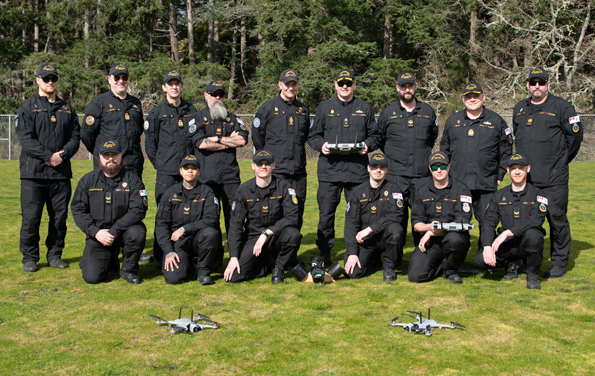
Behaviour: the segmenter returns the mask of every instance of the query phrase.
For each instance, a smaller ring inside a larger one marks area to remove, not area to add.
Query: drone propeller
[[[408,313],[416,315],[421,315],[421,314],[420,312],[410,311],[405,311]]]
[[[193,310],[191,310],[191,316],[190,317],[191,321],[195,321],[193,319]]]
[[[162,321],[166,321],[159,317],[158,316],[149,314],[148,316],[156,319]]]
[[[180,307],[179,314],[179,319],[181,319],[181,315],[182,307]]]
[[[462,328],[466,328],[465,326],[455,322],[451,322],[451,325],[454,325]]]
[[[394,322],[398,320],[400,316],[398,316],[394,318],[390,321],[393,322]]]
[[[210,319],[210,317],[199,313],[197,313],[197,315],[196,319]]]

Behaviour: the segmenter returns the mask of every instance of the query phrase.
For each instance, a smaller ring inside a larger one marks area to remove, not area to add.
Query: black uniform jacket
[[[229,148],[224,150],[214,151],[199,149],[200,145],[205,138],[214,136],[229,137],[233,131],[238,131],[240,135],[247,143],[248,137],[248,131],[242,120],[232,113],[228,112],[227,118],[223,120],[211,120],[210,111],[207,107],[196,113],[184,118],[184,122],[190,127],[196,125],[197,129],[192,138],[194,149],[194,153],[199,161],[201,170],[199,177],[200,183],[215,183],[219,184],[228,183],[240,183],[240,172],[236,157],[236,148]]]
[[[305,105],[296,99],[290,105],[279,96],[264,103],[258,111],[253,122],[252,139],[254,146],[257,151],[265,148],[273,154],[276,165],[274,173],[293,175],[305,174],[306,158],[305,146],[308,136],[310,123],[309,118],[309,110]]]
[[[449,175],[449,183],[445,189],[437,189],[434,185],[433,179],[431,179],[424,185],[420,186],[414,196],[411,213],[413,227],[418,223],[430,223],[433,221],[437,221],[445,223],[455,222],[460,223],[470,223],[472,216],[472,201],[470,189],[463,183],[454,179]]]
[[[130,167],[142,174],[144,158],[140,143],[140,138],[143,131],[143,112],[140,100],[130,94],[123,100],[119,99],[111,90],[94,98],[87,107],[81,133],[81,139],[88,150],[97,158],[99,147],[107,141],[117,141],[122,150],[124,168]]]
[[[78,151],[80,140],[80,127],[77,114],[72,106],[56,96],[55,103],[50,103],[46,97],[36,94],[27,100],[19,107],[15,121],[16,132],[22,149],[20,156],[20,175],[22,179],[68,179],[72,177],[70,158]],[[56,151],[65,150],[62,155],[63,163],[56,167],[48,167],[45,163]]]
[[[503,180],[506,173],[506,166],[512,154],[512,138],[511,131],[501,116],[485,107],[480,117],[476,119],[468,118],[466,110],[461,110],[450,116],[447,120],[444,128],[440,145],[440,149],[450,156],[451,168],[450,172],[453,177],[463,182],[472,190],[496,191],[497,187],[497,180]]]
[[[144,186],[138,175],[123,170],[113,179],[113,183],[109,184],[107,179],[102,170],[97,169],[81,177],[71,203],[71,210],[76,225],[89,237],[94,238],[97,232],[102,229],[109,229],[109,233],[116,237],[120,237],[130,226],[140,223],[144,219],[148,206],[147,194]]]
[[[373,192],[369,181],[362,184],[356,187],[353,192],[350,200],[347,205],[345,221],[344,234],[345,240],[347,247],[346,253],[349,255],[359,255],[359,249],[360,245],[356,240],[356,236],[358,232],[368,227],[372,229],[374,235],[383,231],[390,225],[394,223],[400,223],[403,218],[403,207],[406,205],[403,190],[396,184],[385,180],[378,189]]]
[[[145,150],[149,159],[157,171],[162,174],[169,175],[179,175],[179,169],[180,161],[186,156],[193,153],[193,149],[191,138],[197,130],[197,125],[191,127],[184,123],[182,119],[186,115],[197,112],[196,108],[190,103],[181,99],[181,104],[177,108],[165,100],[151,110],[144,124],[145,134]]]
[[[298,227],[298,201],[295,190],[290,187],[288,182],[273,176],[270,184],[266,189],[268,190],[263,197],[259,196],[255,178],[243,183],[238,189],[232,206],[228,242],[230,257],[240,257],[242,240],[260,235],[264,231],[268,229],[277,235],[288,226]]]
[[[349,102],[343,102],[336,97],[322,103],[318,106],[313,124],[309,134],[308,142],[312,148],[320,152],[325,142],[332,144],[337,143],[344,143],[365,142],[369,153],[378,148],[380,143],[380,136],[372,108],[368,103],[355,97]],[[321,153],[318,162],[318,180],[328,182],[343,182],[364,183],[369,176],[367,170],[368,156],[357,153],[346,155],[333,154],[325,155]]]
[[[513,114],[513,123],[517,153],[527,157],[532,167],[528,180],[539,187],[545,187],[568,184],[569,174],[568,165],[578,153],[583,137],[583,128],[579,118],[573,106],[566,101],[549,93],[544,103],[532,107],[530,98],[523,100],[515,106]]]
[[[158,208],[156,219],[156,235],[158,243],[162,248],[165,255],[179,249],[191,241],[194,236],[201,230],[206,227],[217,227],[219,220],[219,204],[212,189],[207,185],[198,183],[191,197],[185,198],[183,191],[183,183],[178,183],[167,190],[164,194]],[[171,237],[172,233],[179,229],[180,227],[184,227],[184,235],[176,242],[172,242]]]
[[[425,177],[430,175],[427,163],[438,134],[438,121],[432,108],[426,103],[417,100],[416,108],[410,113],[400,105],[400,101],[395,102],[385,108],[378,117],[378,123],[382,139],[381,148],[389,160],[388,176],[402,176],[410,178],[418,178]]]
[[[523,236],[526,231],[532,228],[539,229],[545,236],[545,231],[542,226],[546,217],[548,201],[539,188],[527,183],[524,191],[516,192],[512,192],[512,185],[502,188],[495,193],[487,209],[482,226],[481,237],[482,235],[481,243],[487,245],[491,245],[495,238],[496,228],[499,222],[502,224],[502,230],[509,230],[517,237]]]

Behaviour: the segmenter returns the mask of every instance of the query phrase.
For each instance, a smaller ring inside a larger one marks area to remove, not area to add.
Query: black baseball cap
[[[279,80],[285,83],[292,81],[299,83],[299,79],[297,71],[296,71],[292,69],[285,69],[281,74]]]
[[[184,157],[181,162],[180,167],[181,168],[187,165],[193,165],[199,169],[200,169],[200,165],[198,160],[197,159],[194,155],[189,155],[185,157]]]
[[[274,158],[272,154],[269,151],[265,150],[260,150],[253,156],[252,160],[255,164],[263,160],[273,163],[274,162]]]
[[[344,81],[353,81],[355,80],[355,76],[353,71],[349,69],[342,69],[337,73],[336,80],[337,82]]]
[[[211,81],[206,85],[206,89],[205,91],[206,93],[211,95],[217,93],[215,92],[221,91],[225,94],[225,86],[222,82],[218,81]]]
[[[475,82],[470,82],[465,86],[463,91],[463,95],[474,94],[483,94],[483,90],[480,84]]]
[[[412,73],[407,72],[403,72],[405,73],[402,73],[398,76],[397,85],[401,86],[402,85],[406,83],[409,83],[416,84],[415,77]]]
[[[513,154],[509,160],[508,163],[508,167],[513,166],[511,165],[518,164],[523,166],[527,166],[530,164],[529,163],[526,157],[525,157],[520,154]]]
[[[182,83],[182,80],[180,72],[176,70],[171,70],[165,73],[163,83],[166,83],[173,79],[175,79]]]
[[[109,152],[120,154],[122,153],[117,141],[107,141],[101,145],[99,149],[99,154],[105,154]]]
[[[539,78],[545,81],[549,81],[549,77],[548,73],[544,70],[540,68],[534,68],[536,69],[532,69],[529,75],[528,80],[529,81],[533,78]]]
[[[58,77],[58,74],[56,69],[54,65],[50,64],[44,64],[39,67],[36,74],[42,78],[44,78],[50,75],[54,75],[54,76]]]
[[[380,165],[381,165],[388,168],[388,161],[384,154],[380,153],[375,153],[370,157],[369,162],[369,166]]]
[[[128,69],[127,68],[124,64],[118,63],[119,64],[114,64],[111,68],[109,72],[109,76],[115,76],[118,74],[125,74],[129,75]]]
[[[441,151],[437,151],[433,153],[432,153],[430,157],[429,158],[428,165],[432,166],[431,165],[439,163],[442,164],[449,164],[449,160],[447,154]]]

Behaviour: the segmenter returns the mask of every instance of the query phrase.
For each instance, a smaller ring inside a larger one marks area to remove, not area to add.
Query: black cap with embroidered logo
[[[513,154],[509,160],[508,163],[508,167],[510,167],[515,164],[517,164],[523,166],[528,166],[529,164],[527,158],[519,154]]]
[[[287,69],[282,72],[280,76],[279,81],[286,83],[286,84],[291,81],[295,81],[295,82],[299,83],[299,79],[298,74],[295,70],[291,69]]]
[[[171,70],[165,73],[163,83],[166,83],[170,81],[171,80],[175,79],[182,83],[182,80],[180,72],[176,70]]]
[[[56,69],[54,65],[50,64],[44,64],[39,67],[36,74],[42,78],[44,78],[50,75],[54,75],[54,76],[58,77],[58,74]]]
[[[99,150],[99,154],[113,153],[120,154],[122,153],[117,141],[106,141],[100,146]]]
[[[384,154],[380,153],[376,153],[372,155],[371,154],[369,161],[369,166],[380,165],[388,168],[388,161]]]
[[[536,69],[532,69],[529,75],[528,80],[529,81],[534,78],[539,78],[545,81],[549,81],[549,77],[548,73],[544,70],[540,68],[534,68]]]
[[[200,165],[198,160],[197,159],[194,155],[189,155],[185,157],[184,157],[181,162],[180,167],[181,168],[187,165],[193,165],[199,169],[200,169]]]
[[[210,81],[206,86],[206,90],[204,91],[208,94],[212,95],[221,90],[224,94],[225,92],[225,86],[222,82],[218,81]]]
[[[355,76],[353,71],[349,69],[343,69],[338,72],[336,77],[336,81],[338,82],[343,81],[355,81]]]
[[[431,165],[439,163],[442,164],[449,164],[449,160],[447,154],[441,151],[437,151],[433,153],[432,153],[430,157],[429,158],[428,165],[432,166]]]
[[[109,72],[109,76],[115,76],[119,74],[125,74],[129,75],[128,69],[127,68],[124,64],[118,63],[119,64],[114,64],[111,68]]]
[[[405,73],[402,73],[398,76],[397,85],[401,86],[402,85],[406,83],[410,83],[414,84],[416,83],[415,78],[413,74],[408,72],[403,72]]]
[[[464,86],[463,95],[474,94],[483,94],[483,90],[480,84],[475,82],[471,82]]]
[[[274,158],[272,154],[269,151],[265,150],[260,150],[253,156],[252,160],[255,164],[263,160],[273,163],[274,162]]]

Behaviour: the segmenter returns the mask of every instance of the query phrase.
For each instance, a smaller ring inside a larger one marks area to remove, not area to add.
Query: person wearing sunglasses
[[[335,214],[343,191],[348,202],[351,191],[357,186],[369,179],[367,170],[368,160],[367,153],[372,152],[378,148],[380,143],[380,135],[372,107],[366,102],[354,96],[356,85],[354,72],[348,69],[342,69],[337,74],[334,84],[337,96],[320,104],[317,109],[315,118],[309,133],[308,142],[313,149],[320,152],[317,170],[319,184],[317,194],[317,198],[319,209],[319,218],[316,243],[325,261],[325,265],[331,265],[331,250],[335,243]],[[359,149],[353,148],[348,154],[332,152],[327,145],[339,143],[363,143],[363,148]]]
[[[47,252],[46,257],[50,267],[63,269],[69,266],[61,259],[64,247],[67,228],[68,205],[71,195],[71,184],[72,172],[70,159],[75,155],[79,148],[80,138],[80,127],[78,117],[73,107],[57,95],[58,75],[56,67],[52,64],[44,64],[38,67],[36,81],[39,90],[35,95],[22,103],[17,112],[15,123],[16,133],[22,148],[20,155],[21,198],[22,222],[19,244],[24,272],[38,272],[37,262],[40,262],[39,231],[44,206],[46,206],[49,217],[48,234],[46,240]]]
[[[296,192],[287,181],[275,177],[272,172],[276,166],[273,154],[267,150],[260,150],[252,157],[252,168],[255,173],[255,177],[242,184],[237,191],[231,210],[231,217],[228,241],[230,259],[224,273],[224,280],[234,283],[262,277],[272,271],[272,284],[284,283],[284,270],[288,268],[290,261],[295,259],[300,245],[302,236],[297,228],[299,208]]]
[[[513,124],[515,139],[516,152],[526,157],[532,166],[529,182],[541,189],[550,200],[547,213],[547,219],[551,229],[550,240],[550,255],[553,266],[543,276],[547,278],[559,278],[565,275],[570,252],[571,240],[570,226],[567,216],[569,186],[568,188],[569,172],[568,165],[578,154],[583,137],[583,127],[574,107],[565,100],[550,93],[549,74],[543,69],[537,68],[530,71],[527,82],[527,88],[531,96],[517,103],[513,111]]]
[[[484,107],[485,97],[482,86],[476,82],[471,82],[465,85],[462,96],[465,108],[452,115],[447,119],[444,127],[439,149],[449,156],[451,164],[451,174],[454,178],[463,182],[470,188],[474,204],[473,212],[479,224],[480,236],[478,240],[478,251],[484,247],[481,241],[481,231],[483,218],[486,208],[505,175],[507,163],[512,153],[512,132],[503,118],[495,112]]]
[[[140,177],[142,176],[144,157],[142,151],[140,139],[143,132],[143,108],[139,99],[127,93],[131,78],[127,67],[120,63],[112,66],[109,72],[108,79],[110,90],[94,98],[87,107],[83,125],[81,131],[81,138],[87,150],[93,154],[94,168],[99,168],[98,148],[109,140],[118,141],[123,153],[123,164],[125,169],[135,173]]]
[[[433,179],[419,187],[414,196],[411,213],[414,230],[423,235],[411,256],[409,262],[408,277],[410,282],[424,282],[432,280],[442,274],[443,278],[452,283],[462,283],[462,278],[456,273],[465,259],[470,246],[470,236],[468,230],[458,231],[449,231],[433,228],[433,223],[469,223],[472,218],[472,199],[470,189],[462,182],[454,178],[449,174],[450,170],[448,155],[440,150],[430,156],[428,163]]]

